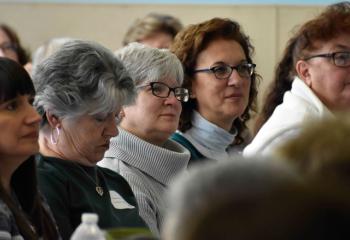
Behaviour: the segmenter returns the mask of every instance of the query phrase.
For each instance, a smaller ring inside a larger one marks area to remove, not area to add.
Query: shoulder
[[[49,158],[42,156],[40,156],[37,163],[38,177],[41,178],[56,178],[69,180],[69,176],[70,170],[69,172],[69,167],[64,164],[63,160],[59,160],[54,158]]]
[[[129,184],[129,182],[127,178],[126,178],[122,175],[121,174],[109,169],[99,166],[97,166],[98,171],[101,173],[107,185],[110,190],[114,190],[118,189],[118,191],[121,191],[129,193],[133,191],[132,190]]]
[[[23,240],[22,236],[20,234],[13,215],[12,213],[6,204],[0,198],[0,239],[14,239]]]
[[[9,218],[13,215],[12,214],[10,210],[3,200],[1,198],[0,201],[0,214],[1,218]]]
[[[177,131],[173,134],[172,134],[170,139],[180,144],[184,147],[190,152],[191,156],[190,162],[192,162],[194,160],[203,159],[204,157],[194,146],[182,133]]]

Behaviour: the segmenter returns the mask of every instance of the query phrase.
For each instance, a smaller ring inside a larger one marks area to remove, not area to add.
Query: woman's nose
[[[106,122],[105,130],[104,131],[104,135],[106,136],[113,137],[117,136],[119,132],[117,126],[117,122],[114,117],[110,117],[109,121]]]
[[[40,122],[42,118],[41,117],[34,107],[32,105],[28,104],[26,121],[29,124],[39,123]]]
[[[233,70],[229,78],[228,79],[228,83],[226,83],[230,86],[235,85],[239,86],[244,79],[242,79],[242,78],[239,74],[236,69],[233,69]]]

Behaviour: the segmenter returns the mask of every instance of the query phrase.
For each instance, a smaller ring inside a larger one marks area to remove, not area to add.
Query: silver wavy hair
[[[184,74],[181,62],[180,61],[175,54],[171,53],[168,49],[162,49],[154,48],[138,43],[134,42],[116,51],[115,54],[118,58],[120,58],[129,73],[133,79],[136,87],[139,86],[144,85],[150,82],[161,82],[168,78],[176,79],[176,80],[181,86],[184,78]]]
[[[55,52],[62,46],[66,43],[66,42],[74,40],[72,38],[64,37],[60,38],[54,38],[50,39],[43,44],[37,48],[33,54],[32,59],[32,65],[33,71],[35,71],[35,67],[42,62],[51,55]]]
[[[48,109],[51,113],[60,118],[72,118],[80,116],[84,114],[97,115],[106,115],[114,111],[118,107],[133,102],[135,95],[135,88],[132,80],[121,62],[115,57],[111,51],[96,43],[79,40],[74,40],[66,43],[58,50],[36,67],[33,77],[37,94],[35,98],[34,105],[42,116]],[[45,117],[43,123],[45,125]]]

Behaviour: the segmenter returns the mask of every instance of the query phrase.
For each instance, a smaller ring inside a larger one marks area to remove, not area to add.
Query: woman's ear
[[[122,107],[118,115],[119,118],[122,119],[126,116],[125,115],[124,107]]]
[[[188,96],[192,99],[195,99],[196,97],[195,93],[191,90],[190,91],[190,95]]]
[[[298,60],[296,64],[296,71],[300,79],[304,81],[306,85],[308,85],[311,89],[312,83],[312,81],[310,73],[310,65],[304,60]]]
[[[46,117],[48,122],[52,129],[53,128],[57,128],[55,127],[61,128],[61,122],[58,117],[53,114],[49,111],[46,111]]]

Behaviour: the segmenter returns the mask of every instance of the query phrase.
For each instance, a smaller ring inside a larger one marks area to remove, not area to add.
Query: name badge
[[[124,200],[122,196],[115,191],[109,191],[111,199],[111,202],[114,207],[114,208],[119,209],[132,209],[136,207],[129,204],[129,203]]]

